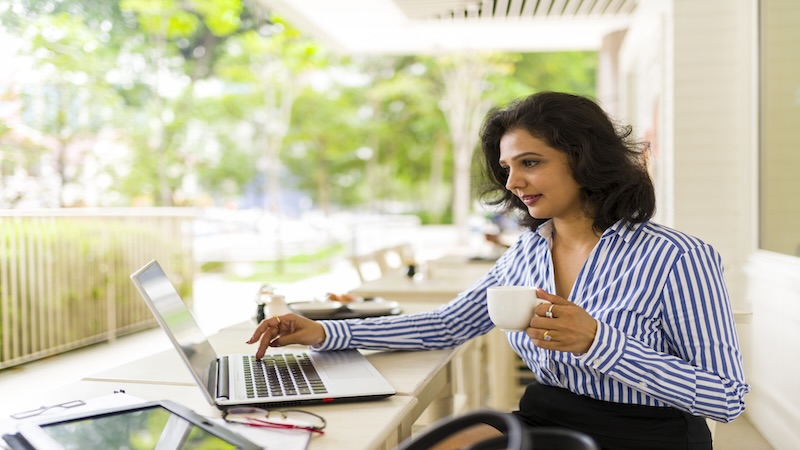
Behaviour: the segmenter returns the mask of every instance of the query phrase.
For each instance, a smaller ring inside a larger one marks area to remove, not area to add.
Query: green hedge
[[[0,368],[39,358],[107,339],[109,335],[124,334],[154,325],[151,314],[130,281],[129,274],[155,256],[170,274],[183,298],[190,298],[192,286],[191,253],[186,254],[182,239],[165,233],[163,224],[152,218],[141,219],[108,217],[0,217]],[[113,321],[109,319],[109,308],[114,308]]]

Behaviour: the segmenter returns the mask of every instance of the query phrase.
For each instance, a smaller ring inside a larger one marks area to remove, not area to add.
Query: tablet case
[[[238,434],[228,429],[213,423],[181,404],[167,400],[161,400],[91,411],[86,411],[74,414],[67,414],[34,419],[20,424],[43,426],[85,419],[105,417],[156,407],[162,408],[183,419],[210,434],[242,450],[258,450],[264,447],[255,444]],[[5,434],[1,436],[11,450],[38,450],[20,432],[12,434]]]
[[[11,450],[35,450],[22,436],[18,434],[6,434],[2,435],[2,438],[6,443]]]

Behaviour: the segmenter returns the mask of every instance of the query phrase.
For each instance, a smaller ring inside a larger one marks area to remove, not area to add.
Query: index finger
[[[251,344],[258,340],[260,340],[258,348],[255,355],[257,359],[261,359],[264,355],[271,341],[278,336],[280,319],[275,316],[271,318],[263,320],[256,329],[253,335],[247,343]],[[273,325],[271,322],[277,322]]]
[[[273,339],[272,333],[269,329],[263,333],[261,337],[258,349],[256,353],[255,358],[260,360],[265,354],[270,343]],[[277,336],[277,329],[275,333],[275,339]]]

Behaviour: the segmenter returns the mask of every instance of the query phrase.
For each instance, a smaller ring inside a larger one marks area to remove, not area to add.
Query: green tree
[[[170,0],[16,0],[13,8],[0,9],[2,26],[28,43],[25,52],[34,55],[37,79],[25,80],[23,107],[30,132],[44,138],[19,140],[19,127],[0,135],[0,173],[6,175],[21,167],[35,174],[46,161],[53,161],[63,185],[78,186],[84,168],[101,164],[110,175],[107,190],[119,192],[117,204],[149,202],[161,205],[238,200],[244,188],[257,181],[270,211],[280,216],[281,189],[305,191],[324,212],[343,207],[382,212],[415,212],[432,221],[448,220],[451,213],[462,226],[472,201],[471,161],[477,141],[477,128],[488,108],[538,90],[557,89],[592,95],[597,56],[591,52],[535,54],[484,54],[436,56],[334,57],[281,19],[269,16],[262,3],[242,1]],[[97,143],[108,137],[128,152],[116,158]],[[36,102],[49,106],[37,113]]]
[[[594,93],[596,57],[594,52],[548,53],[495,53],[490,52],[437,56],[434,61],[439,73],[444,95],[440,104],[447,119],[454,152],[454,169],[453,194],[454,222],[463,233],[467,228],[467,218],[471,211],[475,191],[470,182],[479,175],[471,168],[479,138],[478,132],[485,115],[491,107],[502,105],[515,98],[523,97],[542,90],[559,90],[587,94]]]
[[[28,129],[39,135],[37,148],[43,150],[36,171],[48,172],[42,166],[45,160],[50,162],[56,181],[54,197],[58,206],[66,206],[75,202],[66,193],[66,188],[79,189],[79,181],[87,159],[91,158],[99,132],[105,128],[111,111],[118,107],[120,100],[106,78],[106,74],[113,64],[113,56],[104,45],[109,38],[106,27],[96,19],[91,22],[71,13],[82,10],[77,2],[67,2],[51,14],[37,14],[36,9],[9,9],[3,14],[1,23],[11,31],[23,35],[20,53],[28,55],[30,66],[23,95],[20,99],[26,106]],[[48,99],[46,104],[36,101],[41,98]]]
[[[598,58],[597,53],[592,51],[574,51],[570,52],[523,53],[515,65],[515,77],[524,90],[515,96],[527,95],[534,92],[548,90],[570,92],[575,94],[592,96],[596,95],[596,82]]]
[[[333,82],[321,92],[309,91],[299,97],[294,110],[293,129],[287,140],[287,152],[282,159],[293,173],[295,186],[313,193],[314,201],[325,203],[327,199],[352,208],[361,205],[378,212],[398,211],[398,203],[404,204],[399,210],[419,213],[428,220],[439,222],[452,205],[463,204],[462,214],[467,215],[472,201],[470,179],[478,175],[469,169],[477,142],[477,128],[489,107],[547,88],[562,66],[562,84],[551,88],[585,93],[594,91],[593,63],[595,54],[588,52],[566,54],[483,54],[478,77],[469,75],[462,55],[431,57],[377,57],[357,59],[336,69],[359,75],[361,81],[355,87]],[[445,120],[446,114],[452,115],[452,122],[463,125],[467,122],[455,111],[469,111],[472,129],[457,134]],[[477,93],[477,108],[467,104],[467,90]],[[457,166],[454,148],[459,139],[462,152]],[[453,187],[457,178],[461,180],[458,188]]]
[[[349,208],[359,207],[368,195],[365,191],[365,161],[373,155],[362,139],[364,135],[356,119],[359,105],[353,91],[337,86],[329,86],[324,97],[312,89],[305,89],[298,98],[293,111],[292,128],[287,138],[282,160],[291,175],[287,182],[288,187],[310,193],[312,199],[325,215],[332,213],[333,205]]]
[[[276,226],[274,232],[277,257],[282,262],[283,235],[281,230],[283,213],[281,205],[282,192],[280,155],[284,140],[290,129],[294,103],[302,89],[317,70],[327,64],[326,56],[318,45],[278,18],[269,16],[265,10],[254,8],[257,26],[255,30],[243,33],[231,40],[218,71],[219,76],[228,83],[234,83],[239,87],[241,96],[248,98],[244,101],[253,107],[250,118],[252,130],[252,145],[260,151],[256,166],[263,175],[265,198],[269,203],[263,206],[272,213]],[[278,265],[278,271],[282,271],[282,265]]]
[[[198,149],[193,147],[192,130],[204,128],[193,116],[198,81],[210,77],[218,57],[220,44],[234,34],[246,31],[247,24],[252,26],[253,21],[242,21],[243,7],[241,0],[210,1],[140,0],[121,0],[120,5],[121,10],[135,17],[140,35],[121,51],[129,62],[139,68],[130,67],[134,73],[140,72],[142,76],[136,84],[135,109],[131,109],[132,116],[130,123],[139,125],[131,135],[130,145],[134,152],[134,165],[141,169],[132,172],[125,185],[130,189],[138,185],[140,190],[149,190],[158,205],[171,205],[180,200],[176,195],[188,175],[198,170]]]
[[[453,208],[454,221],[459,230],[466,231],[473,197],[470,179],[473,154],[479,139],[478,134],[483,118],[493,103],[488,94],[491,78],[509,77],[513,74],[515,55],[502,53],[465,53],[439,56],[435,60],[441,79],[443,97],[440,105],[447,119],[454,155]],[[462,232],[461,240],[465,240],[467,236]]]
[[[436,158],[447,161],[445,137],[447,128],[437,107],[433,90],[436,86],[426,67],[413,57],[372,57],[357,59],[346,65],[336,66],[338,72],[346,71],[344,76],[330,75],[324,92],[309,91],[298,99],[293,129],[287,141],[289,152],[284,161],[304,186],[314,186],[315,198],[324,210],[327,201],[353,208],[364,208],[376,212],[419,212],[431,209],[432,192],[441,188],[442,164],[434,171]],[[306,175],[310,166],[318,174],[311,178]]]

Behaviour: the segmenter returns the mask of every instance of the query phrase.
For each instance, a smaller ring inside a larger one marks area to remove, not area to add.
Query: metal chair
[[[600,446],[589,436],[583,433],[571,429],[542,427],[529,429],[527,431],[529,438],[530,450],[601,450]],[[507,436],[500,436],[495,438],[489,439],[470,447],[470,450],[484,450],[503,449],[507,448]]]
[[[420,434],[401,443],[396,450],[428,450],[456,433],[480,424],[487,424],[499,430],[503,435],[487,439],[472,445],[466,450],[498,450],[502,449],[521,450],[600,450],[600,446],[589,436],[577,431],[560,428],[526,428],[518,418],[512,414],[489,410],[479,410],[456,417],[445,418],[433,424]]]

